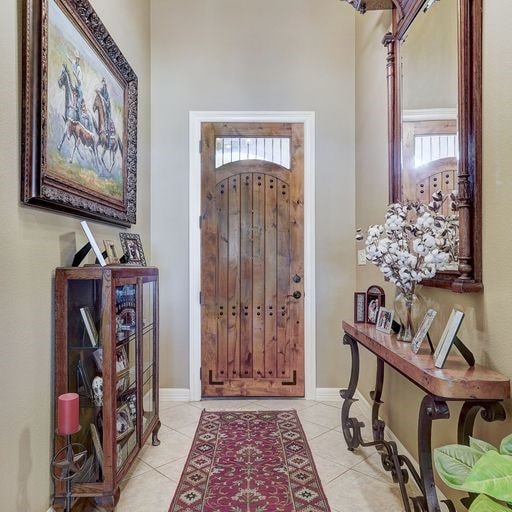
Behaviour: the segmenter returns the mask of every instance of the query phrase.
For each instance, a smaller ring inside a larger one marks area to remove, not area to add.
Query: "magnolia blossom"
[[[458,235],[458,228],[457,217],[453,216],[447,217],[437,213],[444,199],[438,193],[429,206],[419,202],[407,202],[403,204],[398,203],[390,205],[386,213],[386,219],[384,225],[374,225],[369,227],[366,239],[366,259],[377,266],[387,280],[393,283],[404,293],[413,293],[417,283],[435,276],[437,272],[453,260],[457,251]]]

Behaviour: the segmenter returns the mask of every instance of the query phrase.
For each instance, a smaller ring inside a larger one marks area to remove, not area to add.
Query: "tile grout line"
[[[336,463],[343,471],[332,478],[321,479],[322,485],[326,486],[331,484],[342,477],[352,471],[351,475],[370,478],[388,486],[392,492],[392,489],[389,483],[382,479],[365,473],[355,468],[368,460],[374,454],[365,455],[364,458],[351,467],[336,461],[325,457],[317,456],[327,462]],[[343,442],[343,433],[339,430],[341,421],[334,426],[329,426],[307,419],[302,419],[299,415],[299,420],[303,423],[309,424],[327,430],[315,435],[306,435],[306,439],[308,443],[334,431],[341,442]],[[126,480],[126,485],[129,485],[129,481],[150,471],[153,470],[174,484],[179,483],[163,473],[158,469],[175,462],[183,457],[178,457],[155,467],[142,459],[140,459],[149,469],[138,475],[133,476]],[[177,428],[163,423],[162,424],[173,433],[176,433],[186,437],[191,443],[194,439],[177,429],[179,428],[189,428],[193,426],[197,429],[199,418],[187,424]],[[296,411],[299,414],[318,405],[323,405],[341,411],[339,404],[335,403],[331,404],[318,401],[312,401],[314,402]],[[194,404],[185,402],[176,406],[171,406],[166,409],[168,411],[176,407],[187,406],[202,410],[207,408],[198,403]],[[251,410],[251,407],[255,405],[258,401],[250,400],[245,406],[233,408],[233,412],[241,410]],[[274,408],[269,407],[262,403],[258,403],[257,407],[266,410],[279,410]],[[339,509],[331,506],[332,512],[339,512]],[[293,407],[289,405],[282,410],[293,409]],[[186,463],[186,456],[181,471],[182,472]],[[316,454],[312,453],[314,460]],[[369,419],[363,415],[365,420]],[[228,400],[225,405],[229,405]],[[204,404],[206,407],[208,401]],[[226,412],[231,411],[228,408]],[[216,410],[213,406],[212,410]]]

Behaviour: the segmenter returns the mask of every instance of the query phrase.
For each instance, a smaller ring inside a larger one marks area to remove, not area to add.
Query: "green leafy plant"
[[[502,440],[499,450],[491,444],[471,437],[469,446],[461,445],[448,445],[434,450],[434,460],[437,471],[442,480],[450,487],[471,493],[479,494],[470,507],[469,512],[509,512],[512,508],[512,434]]]

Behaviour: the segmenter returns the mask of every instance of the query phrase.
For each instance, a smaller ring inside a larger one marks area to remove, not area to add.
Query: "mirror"
[[[390,202],[399,202],[408,199],[431,203],[433,194],[441,198],[440,213],[458,218],[459,229],[458,242],[454,247],[455,262],[424,284],[446,288],[459,292],[472,292],[482,290],[480,248],[481,233],[480,208],[481,106],[481,0],[393,0],[395,5],[393,16],[393,33],[385,35],[384,42],[388,49],[389,120],[390,144]]]
[[[459,215],[454,208],[453,198],[457,196],[458,173],[458,87],[457,2],[453,0],[443,0],[432,3],[428,9],[421,9],[400,42],[401,132],[401,200],[420,201],[428,205],[436,196],[439,213],[453,218],[455,226]],[[444,270],[458,271],[458,245],[454,243],[452,249],[453,261]]]

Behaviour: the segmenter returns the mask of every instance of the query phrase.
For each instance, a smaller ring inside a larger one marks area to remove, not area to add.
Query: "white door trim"
[[[315,112],[228,112],[190,111],[190,160],[189,201],[189,274],[190,278],[189,297],[190,360],[189,364],[190,400],[197,401],[201,399],[201,384],[199,372],[201,365],[201,308],[199,302],[201,266],[200,241],[200,229],[199,224],[201,196],[201,157],[200,152],[201,124],[209,122],[225,122],[300,123],[304,124],[304,285],[305,399],[315,400],[316,391],[316,348],[315,273]]]

